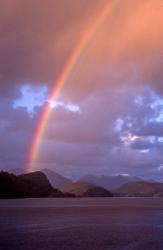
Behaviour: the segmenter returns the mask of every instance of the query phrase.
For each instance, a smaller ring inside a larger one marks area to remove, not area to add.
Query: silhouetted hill
[[[46,168],[41,170],[47,177],[51,184],[54,188],[60,188],[64,186],[72,183],[73,182],[69,179],[49,169]]]
[[[39,171],[35,172],[33,172],[21,175],[18,176],[18,179],[26,181],[24,182],[29,184],[26,186],[30,186],[30,191],[26,190],[26,193],[30,196],[35,195],[41,197],[46,197],[50,195],[50,194],[54,192],[54,188],[51,185],[45,174]]]
[[[64,193],[68,193],[73,194],[80,197],[112,197],[112,193],[109,191],[99,186],[86,182],[77,182],[70,184],[60,189]]]
[[[92,175],[88,175],[83,177],[78,181],[82,181],[91,183],[102,187],[109,190],[113,190],[120,187],[121,186],[126,183],[131,182],[135,182],[143,180],[137,177],[126,176],[122,175],[112,176],[103,176],[105,175],[98,176]]]
[[[116,197],[117,196],[134,197],[148,197],[159,196],[163,196],[163,183],[158,183],[142,181],[138,181],[140,182],[131,183],[127,183],[123,185],[119,188],[113,191]]]
[[[53,188],[49,182],[46,176],[41,172],[40,171],[27,174],[25,174],[18,176],[11,174],[2,171],[1,173],[0,171],[0,198],[18,198],[39,197],[48,197],[52,194],[58,196],[56,197],[61,197],[63,196],[61,192],[61,191],[58,190]]]

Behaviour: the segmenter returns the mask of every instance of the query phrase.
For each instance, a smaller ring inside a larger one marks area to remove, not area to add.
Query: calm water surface
[[[130,249],[145,250],[149,250],[158,249],[163,250],[163,198],[100,198],[62,199],[48,198],[46,199],[33,199],[11,200],[0,200],[0,250],[89,250],[126,250]]]

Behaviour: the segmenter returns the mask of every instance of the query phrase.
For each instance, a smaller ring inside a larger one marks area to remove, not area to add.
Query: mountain
[[[112,193],[109,191],[99,186],[95,185],[91,183],[85,182],[74,182],[60,189],[63,193],[67,193],[75,195],[79,197],[112,197]]]
[[[103,176],[105,175],[98,176],[92,175],[88,175],[83,177],[78,181],[82,181],[91,183],[102,187],[109,190],[113,190],[120,187],[121,186],[126,183],[131,182],[135,182],[143,180],[137,177],[127,176],[122,175],[112,176]]]
[[[73,182],[69,179],[49,169],[46,168],[41,170],[47,177],[51,184],[54,188],[60,188],[64,186],[72,183]]]
[[[41,172],[43,172],[46,176],[50,182],[53,187],[56,188],[60,188],[73,182],[69,179],[51,170],[47,168],[44,169],[42,169]],[[7,172],[14,174],[15,175],[19,175],[24,174],[27,172],[23,169],[19,168],[13,168],[15,169],[11,169]]]
[[[25,198],[32,197],[48,197],[52,195],[58,197],[63,197],[62,193],[58,190],[54,189],[49,182],[45,174],[39,171],[18,176],[11,174],[10,173],[1,171],[0,174],[0,198]]]
[[[23,180],[26,183],[28,183],[27,187],[28,186],[30,185],[30,190],[26,190],[29,195],[33,195],[32,194],[42,197],[46,196],[45,197],[54,192],[54,190],[50,183],[45,174],[39,171],[35,171],[37,172],[33,172],[25,174],[19,175],[18,178],[19,180]]]
[[[128,183],[127,183],[123,185],[119,188],[113,191],[114,195],[117,196],[134,197],[151,197],[156,196],[160,197],[163,196],[163,183],[158,183],[143,181],[138,181],[140,182]]]

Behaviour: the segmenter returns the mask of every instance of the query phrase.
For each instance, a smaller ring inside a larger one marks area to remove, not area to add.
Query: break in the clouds
[[[41,146],[39,156],[36,163],[38,168],[48,167],[70,176],[79,176],[90,173],[103,174],[115,174],[124,173],[132,175],[148,176],[154,178],[161,178],[163,159],[163,75],[162,71],[163,59],[163,33],[161,24],[163,23],[163,7],[162,0],[123,0],[125,1],[115,0],[111,11],[81,55],[60,93],[57,100],[51,101],[51,114]],[[40,116],[45,106],[49,101],[48,97],[69,55],[80,39],[88,24],[99,13],[108,0],[85,0],[37,1],[3,0],[0,3],[0,136],[0,164],[3,169],[26,166],[29,152]]]
[[[36,87],[29,84],[26,84],[22,86],[20,90],[20,97],[14,100],[13,104],[13,108],[16,109],[21,107],[26,108],[27,111],[29,115],[33,116],[34,115],[34,111],[36,107],[40,107],[44,105],[47,101],[47,88],[46,86]]]

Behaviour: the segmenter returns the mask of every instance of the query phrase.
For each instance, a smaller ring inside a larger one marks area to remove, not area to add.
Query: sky
[[[58,96],[58,98],[50,103],[51,112],[41,144],[35,165],[35,169],[49,168],[66,176],[74,178],[89,174],[104,175],[116,175],[120,174],[133,175],[156,179],[163,180],[163,47],[163,4],[162,0],[111,0],[111,10],[81,54]],[[33,139],[39,124],[39,119],[48,101],[49,96],[69,56],[92,20],[110,0],[45,0],[0,0],[0,7],[0,157],[0,168],[6,170],[13,168],[26,168]]]

